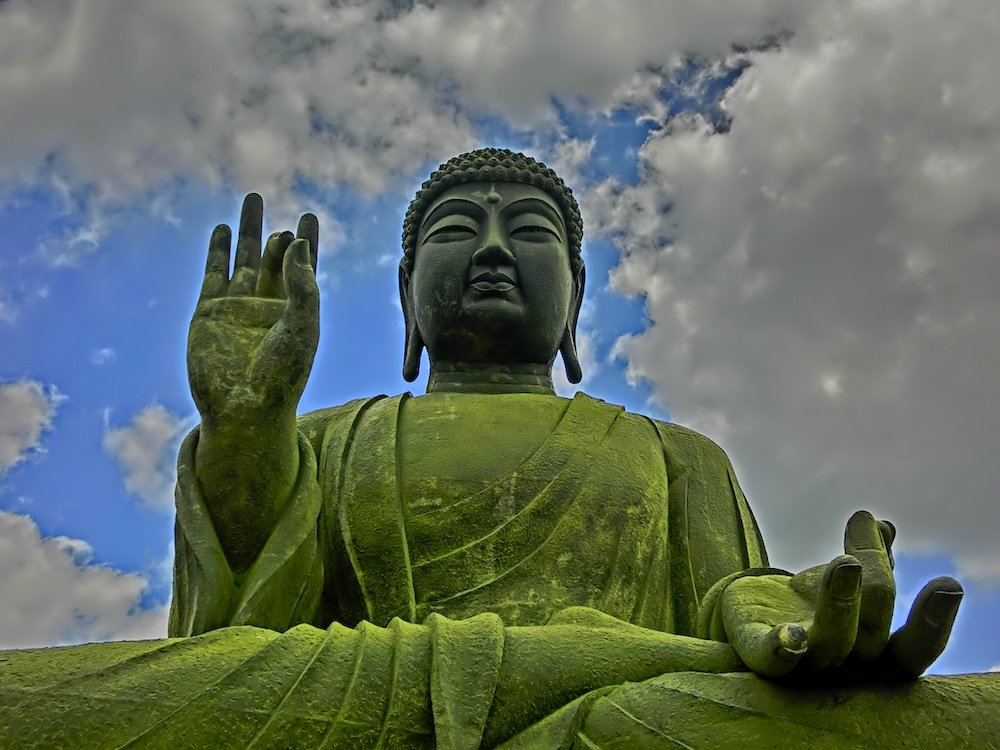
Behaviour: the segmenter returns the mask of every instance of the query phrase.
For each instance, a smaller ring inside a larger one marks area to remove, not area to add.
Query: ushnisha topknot
[[[582,263],[581,250],[583,224],[578,204],[571,190],[551,168],[524,154],[501,148],[483,148],[459,155],[440,165],[423,184],[411,202],[404,219],[402,238],[404,266],[412,270],[419,224],[427,208],[442,192],[456,185],[479,181],[513,182],[532,185],[541,189],[550,195],[560,208],[566,223],[568,244],[571,261],[574,267]]]

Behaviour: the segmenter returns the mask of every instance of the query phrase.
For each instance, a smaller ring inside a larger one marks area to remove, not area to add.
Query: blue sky
[[[7,0],[0,13],[0,346],[0,596],[0,647],[163,634],[169,589],[172,465],[178,441],[196,421],[184,370],[185,339],[212,226],[236,223],[242,194],[255,189],[265,197],[265,232],[292,227],[299,211],[321,215],[321,342],[301,412],[376,393],[423,390],[401,380],[402,329],[395,284],[401,219],[412,193],[439,162],[479,144],[524,149],[558,169],[582,201],[589,289],[582,322],[586,392],[638,411],[690,425],[721,443],[733,460],[776,564],[798,569],[835,556],[849,513],[864,507],[897,523],[899,615],[929,577],[956,574],[968,591],[951,644],[936,671],[982,671],[1000,663],[991,625],[1000,614],[1000,558],[994,550],[1000,504],[993,476],[1000,409],[994,373],[1000,364],[1000,263],[995,252],[1000,191],[1000,118],[991,84],[1000,68],[993,42],[1000,23],[983,0],[949,13],[907,1],[888,7],[820,2],[807,14],[792,2],[750,2],[737,13],[660,1],[619,8],[489,0],[478,9],[367,4],[280,3],[116,3],[61,12],[21,0]]]

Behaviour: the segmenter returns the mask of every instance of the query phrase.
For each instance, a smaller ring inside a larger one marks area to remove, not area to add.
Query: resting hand
[[[727,637],[739,656],[752,671],[769,678],[790,675],[819,679],[892,681],[915,679],[940,655],[946,644],[963,594],[960,584],[951,577],[936,578],[924,586],[914,601],[906,624],[890,635],[895,592],[891,546],[896,531],[890,523],[876,520],[868,511],[859,511],[850,518],[845,534],[845,553],[826,565],[812,568],[792,577],[773,575],[738,578],[725,589],[720,602]]]

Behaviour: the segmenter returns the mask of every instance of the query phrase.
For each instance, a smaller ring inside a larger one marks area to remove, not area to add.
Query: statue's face
[[[534,186],[502,182],[477,182],[456,186],[442,193],[426,210],[418,232],[412,276],[403,278],[404,301],[433,360],[491,363],[552,363],[581,289],[571,270],[565,223],[558,206],[546,192]]]

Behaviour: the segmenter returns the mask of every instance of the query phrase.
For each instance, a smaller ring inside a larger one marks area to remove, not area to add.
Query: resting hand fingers
[[[808,650],[807,644],[808,640],[806,626],[801,623],[787,623],[776,626],[771,626],[758,622],[749,622],[740,627],[732,644],[742,660],[754,673],[767,677],[775,678],[787,675],[794,670]]]
[[[858,511],[849,519],[845,535],[845,552],[858,560],[862,566],[860,607],[858,619],[858,630],[853,652],[861,659],[875,659],[882,653],[888,641],[895,595],[895,587],[890,558],[883,536],[884,530],[868,511]]]
[[[803,659],[803,667],[810,672],[817,673],[838,667],[851,652],[856,640],[861,599],[860,588],[862,577],[862,566],[853,556],[845,555],[836,558],[827,566],[819,588],[813,624],[808,631],[808,649]]]
[[[756,673],[770,677],[786,675],[794,669],[807,649],[807,630],[811,623],[811,607],[789,587],[787,578],[776,576],[761,576],[739,579],[729,585],[722,594],[723,619],[728,640],[745,664]]]
[[[896,529],[893,523],[883,519],[879,519],[878,524],[879,528],[886,551],[890,568],[894,570],[894,558],[892,549],[892,545],[896,536]]]
[[[924,672],[937,658],[945,648],[963,596],[962,586],[955,579],[948,577],[939,577],[926,584],[917,596],[905,624],[891,636],[887,649],[887,656],[895,672],[903,679],[914,679]]]
[[[296,235],[297,238],[307,240],[309,245],[310,264],[314,272],[317,270],[319,229],[318,219],[313,213],[306,213],[301,216],[299,222]]]

